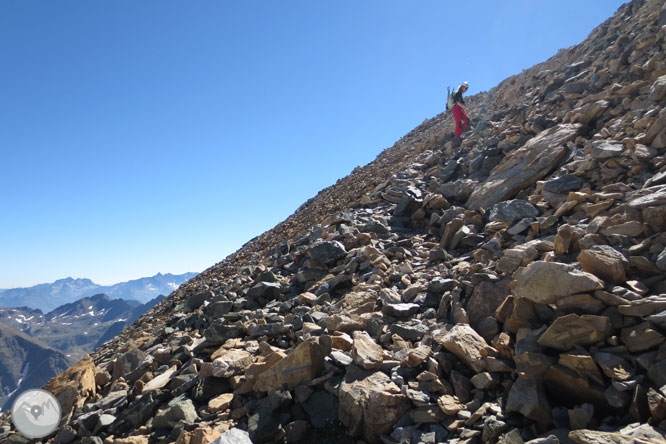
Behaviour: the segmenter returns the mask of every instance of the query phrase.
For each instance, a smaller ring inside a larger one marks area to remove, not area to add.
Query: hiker
[[[460,136],[469,126],[469,122],[468,111],[465,106],[463,95],[468,89],[468,82],[464,81],[457,89],[453,95],[453,100],[455,104],[452,109],[452,111],[456,125],[455,134],[456,137]]]

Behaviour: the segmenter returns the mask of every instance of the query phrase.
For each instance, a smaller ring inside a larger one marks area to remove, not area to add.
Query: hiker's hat
[[[465,80],[462,84],[462,86],[464,86],[466,88],[470,87],[469,86],[468,82],[466,81]]]

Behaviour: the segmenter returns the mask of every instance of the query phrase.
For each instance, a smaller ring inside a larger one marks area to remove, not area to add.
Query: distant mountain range
[[[98,285],[89,279],[74,279],[70,277],[58,280],[52,283],[41,284],[25,288],[17,288],[0,290],[0,307],[28,307],[41,310],[45,314],[63,305],[77,301],[83,298],[93,296],[97,294],[105,294],[112,298],[119,298],[137,301],[144,304],[160,295],[168,295],[186,281],[197,275],[197,273],[187,273],[179,275],[157,273],[157,275],[124,282],[109,286]]]

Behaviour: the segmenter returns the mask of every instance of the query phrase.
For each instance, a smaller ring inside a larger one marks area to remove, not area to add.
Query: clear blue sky
[[[365,165],[417,125],[443,111],[445,86],[470,81],[470,95],[484,90],[582,40],[623,3],[615,0],[501,1],[298,1],[128,0],[108,1],[72,0],[3,0],[0,4],[0,288],[28,286],[69,276],[89,278],[104,285],[159,273],[202,271],[289,216],[300,204],[360,165]]]

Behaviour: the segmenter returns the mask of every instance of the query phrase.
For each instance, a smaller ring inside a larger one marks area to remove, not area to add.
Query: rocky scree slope
[[[623,6],[583,42],[469,100],[475,124],[463,140],[451,138],[451,116],[443,114],[425,122],[368,165],[358,169],[302,206],[288,219],[183,286],[130,327],[45,387],[59,396],[66,418],[53,441],[61,443],[262,443],[266,442],[501,443],[663,443],[666,426],[666,137],[666,11],[662,1],[634,1]],[[22,442],[8,428],[2,442]]]

